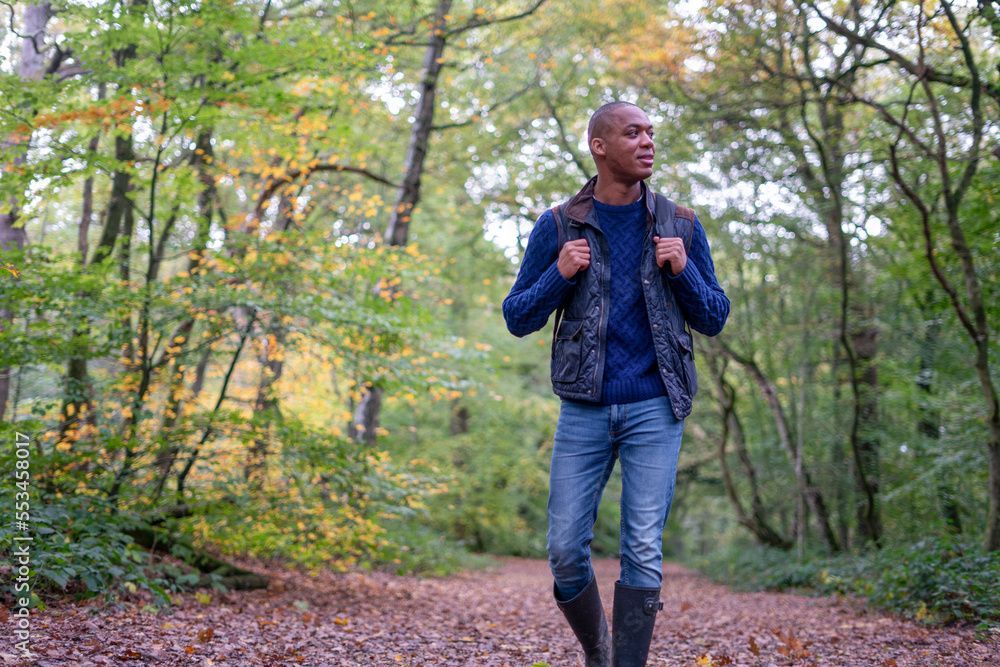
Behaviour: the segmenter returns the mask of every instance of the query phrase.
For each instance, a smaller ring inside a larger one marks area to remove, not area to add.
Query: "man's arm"
[[[668,263],[662,270],[667,274],[669,283],[685,317],[693,329],[709,336],[714,336],[721,332],[727,320],[730,310],[730,302],[716,279],[714,266],[705,230],[695,215],[693,237],[685,268],[679,273],[673,276]]]
[[[557,264],[559,254],[557,229],[551,210],[547,210],[538,219],[529,236],[528,242],[517,277],[501,306],[508,330],[515,336],[522,337],[544,327],[551,313],[557,308],[576,281],[565,279],[558,269]]]

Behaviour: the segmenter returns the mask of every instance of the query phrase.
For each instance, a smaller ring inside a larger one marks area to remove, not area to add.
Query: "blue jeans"
[[[654,588],[662,586],[662,535],[672,502],[684,423],[676,419],[666,395],[643,401],[605,406],[567,400],[562,401],[551,460],[547,543],[549,563],[561,600],[568,600],[584,589],[593,576],[590,548],[601,496],[617,459],[621,459],[622,483],[620,541],[620,581],[625,585]]]

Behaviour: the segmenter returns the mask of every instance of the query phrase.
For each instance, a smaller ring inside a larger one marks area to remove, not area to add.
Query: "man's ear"
[[[593,137],[590,142],[591,153],[595,156],[606,157],[606,146],[604,140],[599,137]]]

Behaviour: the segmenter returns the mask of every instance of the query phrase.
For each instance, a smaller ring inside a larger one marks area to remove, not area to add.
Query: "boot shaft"
[[[611,639],[595,576],[586,587],[570,600],[564,601],[559,600],[557,588],[553,582],[553,592],[557,605],[563,613],[582,647],[586,657],[586,667],[609,667],[611,654]]]
[[[643,588],[628,586],[616,581],[615,586],[613,609],[613,646],[612,667],[645,667],[657,612],[663,608],[659,598],[660,588]]]

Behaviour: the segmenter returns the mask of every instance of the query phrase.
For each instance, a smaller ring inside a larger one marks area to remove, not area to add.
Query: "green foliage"
[[[491,396],[480,398],[464,398],[461,405],[470,413],[474,429],[466,434],[450,435],[447,428],[452,405],[444,402],[435,410],[424,409],[419,413],[421,425],[416,433],[417,442],[405,437],[393,438],[390,444],[397,458],[410,457],[410,466],[433,474],[445,481],[446,490],[428,500],[428,515],[421,521],[475,551],[540,557],[544,555],[545,504],[547,485],[547,460],[552,448],[545,435],[548,426],[529,412],[524,413],[520,421],[510,420],[504,412],[498,412]],[[390,434],[407,427],[390,425]]]
[[[79,598],[93,597],[102,593],[111,598],[122,592],[144,588],[154,593],[161,601],[167,599],[167,592],[184,583],[164,570],[150,567],[148,553],[135,545],[128,533],[140,523],[131,513],[117,511],[102,497],[93,493],[73,494],[65,491],[79,475],[65,474],[60,480],[61,491],[45,473],[66,458],[37,447],[37,442],[31,442],[27,484],[18,488],[12,474],[2,476],[3,496],[13,503],[15,491],[27,493],[28,515],[26,531],[12,521],[0,522],[0,551],[5,565],[5,576],[12,579],[10,568],[18,565],[17,548],[27,545],[30,563],[29,581],[32,605],[45,606],[43,601],[48,593],[71,592]],[[33,435],[41,423],[37,420],[25,420],[15,425],[0,421],[0,435],[5,443],[14,443],[17,433]],[[15,447],[0,448],[0,465],[5,470],[15,470]],[[29,536],[31,541],[15,541],[15,536]]]
[[[178,528],[193,535],[200,544],[220,550],[224,555],[247,555],[265,560],[278,559],[312,569],[324,567],[342,571],[356,565],[367,569],[378,566],[406,572],[448,572],[459,567],[464,550],[436,535],[410,525],[416,515],[426,516],[425,500],[441,490],[436,480],[395,465],[384,451],[370,451],[345,438],[333,438],[324,430],[315,429],[290,416],[284,417],[271,437],[270,445],[280,450],[279,463],[260,489],[247,482],[242,471],[219,472],[207,478],[198,495],[205,501],[195,516],[179,521]],[[262,434],[251,431],[242,436],[248,443]]]
[[[400,519],[385,519],[381,524],[385,531],[385,537],[379,545],[377,566],[381,569],[399,574],[417,574],[423,576],[445,576],[461,571],[489,567],[495,560],[487,554],[471,553],[462,541],[436,527],[426,525],[428,520]]]
[[[111,275],[111,263],[81,268],[76,254],[62,252],[43,245],[31,245],[22,250],[14,248],[0,252],[0,266],[11,266],[17,275],[4,272],[0,276],[0,309],[9,312],[22,323],[16,327],[0,327],[0,367],[15,367],[19,365],[59,363],[72,354],[89,358],[106,356],[114,352],[124,341],[127,334],[118,326],[100,327],[87,337],[80,332],[95,322],[119,322],[136,304],[133,294]]]
[[[971,540],[936,535],[905,545],[897,545],[868,553],[828,557],[813,553],[800,560],[781,550],[747,545],[691,559],[691,564],[713,579],[742,590],[792,590],[826,594],[842,594],[862,596],[874,607],[885,609],[928,624],[981,621],[994,624],[1000,622],[1000,554],[985,552]]]
[[[29,533],[19,533],[6,521],[0,528],[5,563],[17,563],[12,551],[18,543],[13,540],[15,534],[30,534],[32,600],[39,604],[44,593],[56,591],[73,591],[80,597],[89,597],[108,591],[116,586],[160,590],[160,585],[146,573],[143,565],[147,557],[144,551],[136,546],[125,532],[133,522],[128,517],[110,515],[108,505],[83,496],[52,497],[39,492],[33,499]]]
[[[974,542],[944,538],[928,538],[913,545],[891,549],[872,558],[869,574],[879,573],[867,597],[875,604],[920,620],[939,622],[987,620],[994,622],[1000,621],[1000,552],[985,553]]]

